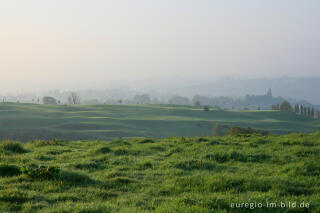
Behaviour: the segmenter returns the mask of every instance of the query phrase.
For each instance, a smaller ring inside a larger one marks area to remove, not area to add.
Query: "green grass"
[[[7,141],[0,144],[0,212],[88,212],[92,213],[107,212],[264,212],[320,212],[320,132],[310,134],[270,135],[267,136],[253,135],[214,137],[175,137],[163,139],[147,138],[118,139],[110,141],[35,141],[18,145],[23,152],[5,148],[12,145],[16,147],[18,143]],[[259,203],[274,202],[279,205],[281,201],[285,202],[310,203],[310,208],[259,208],[249,211],[243,208],[237,209],[231,209],[231,203],[255,202]]]
[[[286,134],[294,132],[312,132],[317,131],[320,126],[320,122],[312,120],[308,118],[290,113],[270,111],[221,111],[213,110],[206,112],[201,107],[185,106],[161,105],[108,105],[86,106],[53,106],[45,105],[2,103],[0,106],[0,140],[13,139],[11,140],[29,141],[38,139],[51,140],[55,138],[59,139],[76,140],[109,140],[121,137],[152,137],[163,138],[177,136],[207,136],[212,135],[214,125],[218,122],[229,126],[234,125],[245,127],[250,127],[256,129],[260,129],[279,134]]]

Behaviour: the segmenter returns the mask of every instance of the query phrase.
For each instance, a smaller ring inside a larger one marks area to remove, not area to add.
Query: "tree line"
[[[293,112],[310,117],[316,117],[319,113],[315,111],[311,104],[305,101],[301,100],[300,101],[288,99],[286,100],[281,97],[274,97],[270,88],[265,95],[247,95],[242,98],[220,97],[212,97],[195,95],[191,98],[176,95],[172,96],[164,97],[161,99],[153,97],[149,94],[140,94],[136,95],[132,94],[126,97],[119,94],[110,98],[105,92],[105,98],[95,93],[89,93],[90,97],[82,92],[69,92],[61,93],[57,91],[52,95],[46,95],[41,99],[32,97],[32,103],[58,105],[73,105],[82,104],[86,105],[115,104],[162,104],[185,105],[203,106],[212,107],[220,109],[230,109],[234,110],[238,109],[251,110],[249,109],[268,110],[270,109]],[[17,100],[23,103],[31,103],[19,96]],[[3,102],[7,102],[6,97],[3,97]],[[8,100],[13,100],[10,96]],[[294,108],[290,105],[294,105]]]
[[[275,110],[289,112],[293,112],[297,114],[312,118],[319,119],[320,119],[320,112],[319,110],[315,110],[313,106],[305,106],[301,104],[295,104],[295,105],[293,108],[291,105],[288,101],[284,101],[280,104],[278,104],[272,105],[272,110]]]

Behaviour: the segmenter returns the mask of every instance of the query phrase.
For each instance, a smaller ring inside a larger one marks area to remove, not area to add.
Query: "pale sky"
[[[249,77],[273,77],[285,75],[294,76],[320,76],[320,0],[168,0],[7,0],[0,3],[0,91],[21,91],[45,89],[71,89],[79,87],[91,88],[111,82],[123,82],[131,80],[157,78],[165,79],[184,78],[208,79],[224,76]]]

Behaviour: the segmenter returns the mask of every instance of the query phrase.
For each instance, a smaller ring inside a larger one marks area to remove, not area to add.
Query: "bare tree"
[[[68,103],[72,105],[80,104],[81,103],[81,99],[79,95],[77,93],[73,92],[69,95],[68,99]]]

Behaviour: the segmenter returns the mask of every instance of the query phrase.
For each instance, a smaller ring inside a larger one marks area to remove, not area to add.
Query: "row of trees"
[[[284,101],[280,104],[272,105],[272,110],[276,110],[289,112],[293,112],[297,114],[302,115],[307,117],[320,119],[320,112],[318,109],[317,113],[312,106],[304,106],[300,104],[296,104],[293,108],[291,105],[288,101]]]
[[[315,112],[314,108],[309,106],[305,106],[298,104],[296,104],[294,108],[294,112],[297,114],[303,115],[305,116],[314,118],[319,116],[320,114],[320,112]]]
[[[281,97],[273,97],[271,89],[269,89],[266,94],[262,95],[247,95],[243,98],[221,97],[212,97],[200,95],[196,95],[191,98],[181,96],[177,95],[172,96],[168,99],[164,100],[160,100],[156,98],[152,98],[150,94],[142,94],[133,96],[133,98],[129,99],[121,99],[122,103],[129,104],[170,104],[179,105],[214,106],[218,106],[222,108],[239,108],[248,107],[250,108],[258,106],[262,108],[268,108],[273,104],[281,102],[285,100]],[[119,103],[119,101],[113,101],[113,103]]]

